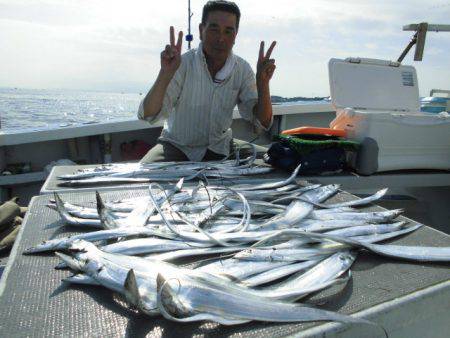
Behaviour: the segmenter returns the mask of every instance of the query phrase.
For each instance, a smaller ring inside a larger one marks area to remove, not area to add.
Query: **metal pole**
[[[397,62],[401,63],[402,62],[404,58],[412,47],[417,42],[417,38],[418,32],[416,32],[411,40],[407,46],[398,59]]]
[[[188,49],[191,49],[191,41],[193,41],[193,36],[191,33],[191,17],[194,15],[191,12],[190,0],[188,0],[188,33],[186,36],[186,40],[188,43]]]
[[[190,0],[188,0],[188,34],[190,35],[191,31],[191,27],[190,12],[191,14]],[[188,41],[188,49],[192,48],[191,47],[191,41]]]
[[[403,26],[403,31],[416,31],[410,42],[400,56],[397,61],[397,62],[401,63],[406,55],[413,46],[413,45],[417,43],[414,57],[414,61],[420,61],[422,60],[425,42],[427,31],[432,31],[439,32],[450,31],[450,25],[445,25],[429,24],[423,21],[422,23]]]

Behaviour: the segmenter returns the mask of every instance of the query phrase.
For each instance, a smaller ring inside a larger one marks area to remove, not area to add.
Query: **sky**
[[[0,0],[0,87],[56,89],[80,89],[106,91],[146,92],[155,79],[160,67],[159,53],[169,41],[169,25],[187,33],[187,0],[8,0]],[[413,32],[402,30],[403,25],[422,22],[437,24],[450,24],[450,0],[441,0],[243,0],[235,2],[240,6],[242,16],[234,52],[248,61],[255,69],[260,40],[278,42],[272,55],[276,60],[277,68],[271,83],[271,94],[283,96],[328,96],[330,92],[328,78],[328,62],[330,58],[361,57],[396,60],[411,39]],[[423,62],[413,62],[413,49],[402,63],[413,65],[417,71],[421,96],[427,96],[431,88],[450,89],[450,32],[427,32]],[[194,47],[198,46],[198,29],[204,0],[192,0],[192,32],[194,36]],[[182,50],[188,50],[186,41]]]

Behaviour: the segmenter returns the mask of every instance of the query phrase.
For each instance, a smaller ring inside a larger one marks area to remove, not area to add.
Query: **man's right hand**
[[[179,31],[177,43],[175,44],[174,26],[170,26],[170,45],[166,45],[166,49],[161,52],[161,69],[155,82],[143,101],[143,111],[139,113],[140,118],[146,118],[157,115],[162,108],[164,98],[167,88],[181,63],[181,52],[183,33]]]
[[[161,53],[161,72],[172,77],[175,73],[180,65],[181,61],[181,51],[182,45],[183,33],[181,30],[178,34],[178,39],[175,45],[175,37],[174,28],[172,25],[170,28],[170,44],[166,45],[165,49]]]

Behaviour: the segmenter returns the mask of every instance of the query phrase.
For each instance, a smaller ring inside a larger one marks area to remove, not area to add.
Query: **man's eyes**
[[[217,27],[209,27],[209,29],[211,32],[218,33],[220,32],[220,29]],[[225,32],[225,34],[229,35],[233,35],[234,34],[234,30],[232,29],[226,29]]]

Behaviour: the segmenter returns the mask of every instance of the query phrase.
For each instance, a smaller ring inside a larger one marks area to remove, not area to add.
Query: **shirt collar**
[[[233,70],[236,63],[236,57],[233,52],[234,51],[231,51],[224,65],[217,73],[213,81],[218,84],[222,83],[225,80],[230,76]],[[201,41],[197,49],[197,55],[202,62],[205,66],[207,70],[207,67],[206,58],[203,51],[203,45]]]

